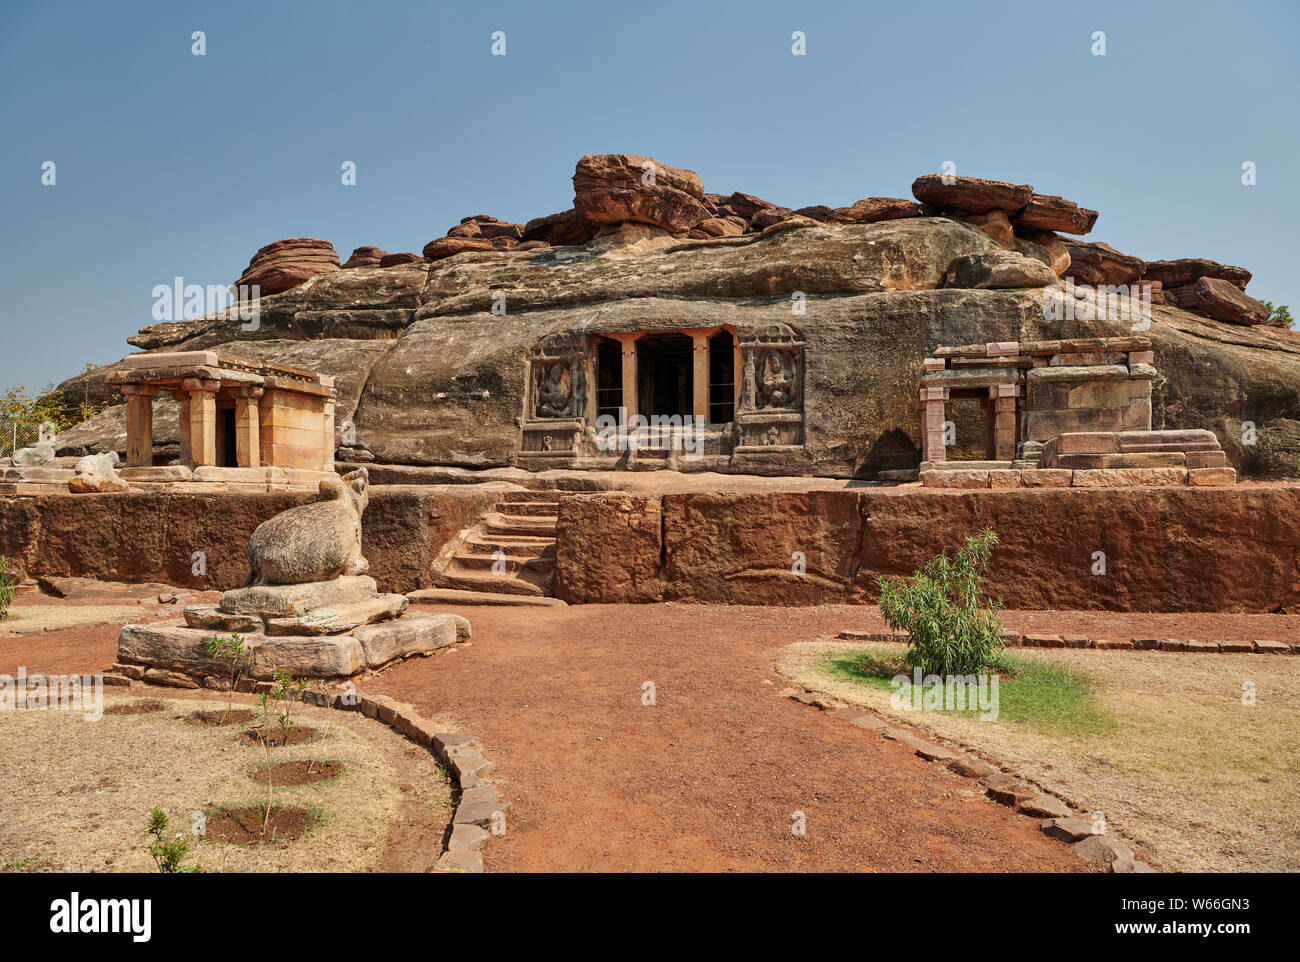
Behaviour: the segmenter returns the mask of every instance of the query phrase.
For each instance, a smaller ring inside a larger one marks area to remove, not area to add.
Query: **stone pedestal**
[[[200,683],[226,675],[228,667],[207,655],[207,643],[215,636],[238,634],[244,646],[245,675],[256,680],[271,680],[277,668],[299,678],[340,680],[412,655],[429,653],[470,637],[469,621],[451,614],[410,614],[405,595],[377,593],[374,580],[364,575],[291,585],[259,585],[225,592],[219,605],[194,605],[184,608],[184,620],[124,627],[119,638],[119,662],[180,673]]]

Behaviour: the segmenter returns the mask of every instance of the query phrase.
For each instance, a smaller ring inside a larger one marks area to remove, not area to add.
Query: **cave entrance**
[[[638,398],[639,412],[647,417],[660,416],[685,418],[693,414],[693,383],[692,372],[693,342],[691,337],[681,334],[645,334],[637,340]]]

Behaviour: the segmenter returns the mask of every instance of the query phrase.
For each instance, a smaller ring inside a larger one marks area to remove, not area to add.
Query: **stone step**
[[[510,516],[541,516],[555,518],[558,514],[558,501],[539,501],[500,502],[496,505],[495,512]]]
[[[482,526],[484,532],[492,536],[507,535],[548,536],[552,538],[556,537],[556,517],[536,517],[505,515],[495,511],[487,515]]]
[[[462,571],[480,573],[496,574],[492,567],[500,561],[504,561],[504,574],[515,575],[525,570],[542,577],[548,576],[553,570],[555,562],[553,557],[544,557],[506,554],[502,555],[490,554],[457,553],[453,558],[448,570],[452,572]]]
[[[1186,467],[1186,456],[1180,451],[1147,451],[1139,453],[1105,454],[1066,454],[1057,457],[1055,467],[1065,469],[1084,470],[1107,469],[1130,469],[1180,467]]]
[[[482,591],[471,591],[448,588],[418,589],[407,594],[408,599],[414,604],[443,605],[527,606],[534,607],[554,607],[567,606],[565,602],[556,598]]]
[[[528,581],[515,577],[473,573],[456,569],[454,560],[451,569],[443,572],[434,572],[431,579],[436,587],[488,593],[498,593],[537,596],[543,596],[544,592],[541,587]]]
[[[461,545],[456,555],[465,554],[491,555],[498,551],[502,551],[508,556],[517,556],[533,558],[546,557],[555,557],[556,540],[552,538],[518,536],[501,536],[472,538]]]
[[[500,503],[522,503],[538,501],[558,502],[559,498],[563,496],[563,492],[555,489],[539,489],[524,491],[514,491],[503,494],[500,499]]]

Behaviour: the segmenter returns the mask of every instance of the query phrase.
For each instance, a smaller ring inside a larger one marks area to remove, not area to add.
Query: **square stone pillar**
[[[739,411],[741,402],[743,383],[743,372],[744,360],[737,333],[732,334],[734,349],[733,371],[734,393],[734,401],[733,414]]]
[[[180,449],[178,459],[178,463],[189,466],[193,465],[190,441],[190,396],[188,391],[178,388],[169,391],[173,399],[179,404],[179,419]]]
[[[639,409],[637,379],[637,360],[636,335],[624,335],[619,337],[622,347],[622,403],[626,411],[626,416],[629,422],[637,414]]]
[[[702,425],[708,423],[709,409],[709,342],[707,333],[692,333],[693,349],[693,417],[696,423]]]
[[[1002,384],[989,387],[989,412],[992,439],[990,454],[995,461],[1014,461],[1016,448],[1016,402],[1017,384]]]
[[[181,385],[190,393],[190,441],[191,457],[196,467],[205,466],[215,466],[217,462],[216,441],[216,395],[221,386],[221,381],[189,378]]]
[[[259,400],[265,391],[259,387],[240,387],[235,390],[236,402],[235,432],[237,466],[255,468],[261,466],[260,431],[260,415]]]
[[[327,471],[334,470],[336,444],[335,431],[335,421],[336,403],[335,398],[333,394],[323,400],[323,423],[322,427],[323,439],[323,447],[321,469]]]
[[[127,446],[127,465],[132,467],[141,466],[151,466],[153,462],[153,424],[152,401],[160,389],[146,385],[127,384],[123,386],[123,392],[126,398]]]
[[[943,427],[945,419],[945,390],[940,387],[921,387],[919,393],[919,404],[922,420],[922,461],[930,461],[941,462],[946,460],[946,453],[943,436]]]

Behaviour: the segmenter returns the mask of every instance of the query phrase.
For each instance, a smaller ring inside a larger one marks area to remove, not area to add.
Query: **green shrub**
[[[10,572],[8,557],[0,555],[0,621],[8,616],[10,606],[16,596],[17,589]]]
[[[909,668],[920,668],[924,675],[954,675],[977,674],[996,667],[996,660],[1003,647],[1002,626],[996,612],[1002,608],[1001,599],[988,599],[983,593],[983,583],[993,549],[999,543],[996,534],[989,529],[969,538],[953,559],[945,552],[927,563],[910,579],[878,579],[882,613],[892,628],[910,635],[904,660]]]
[[[190,871],[183,863],[190,854],[189,845],[179,832],[171,839],[166,838],[169,822],[165,813],[160,808],[156,807],[150,811],[147,830],[152,839],[148,852],[155,863],[159,872],[166,874]]]

